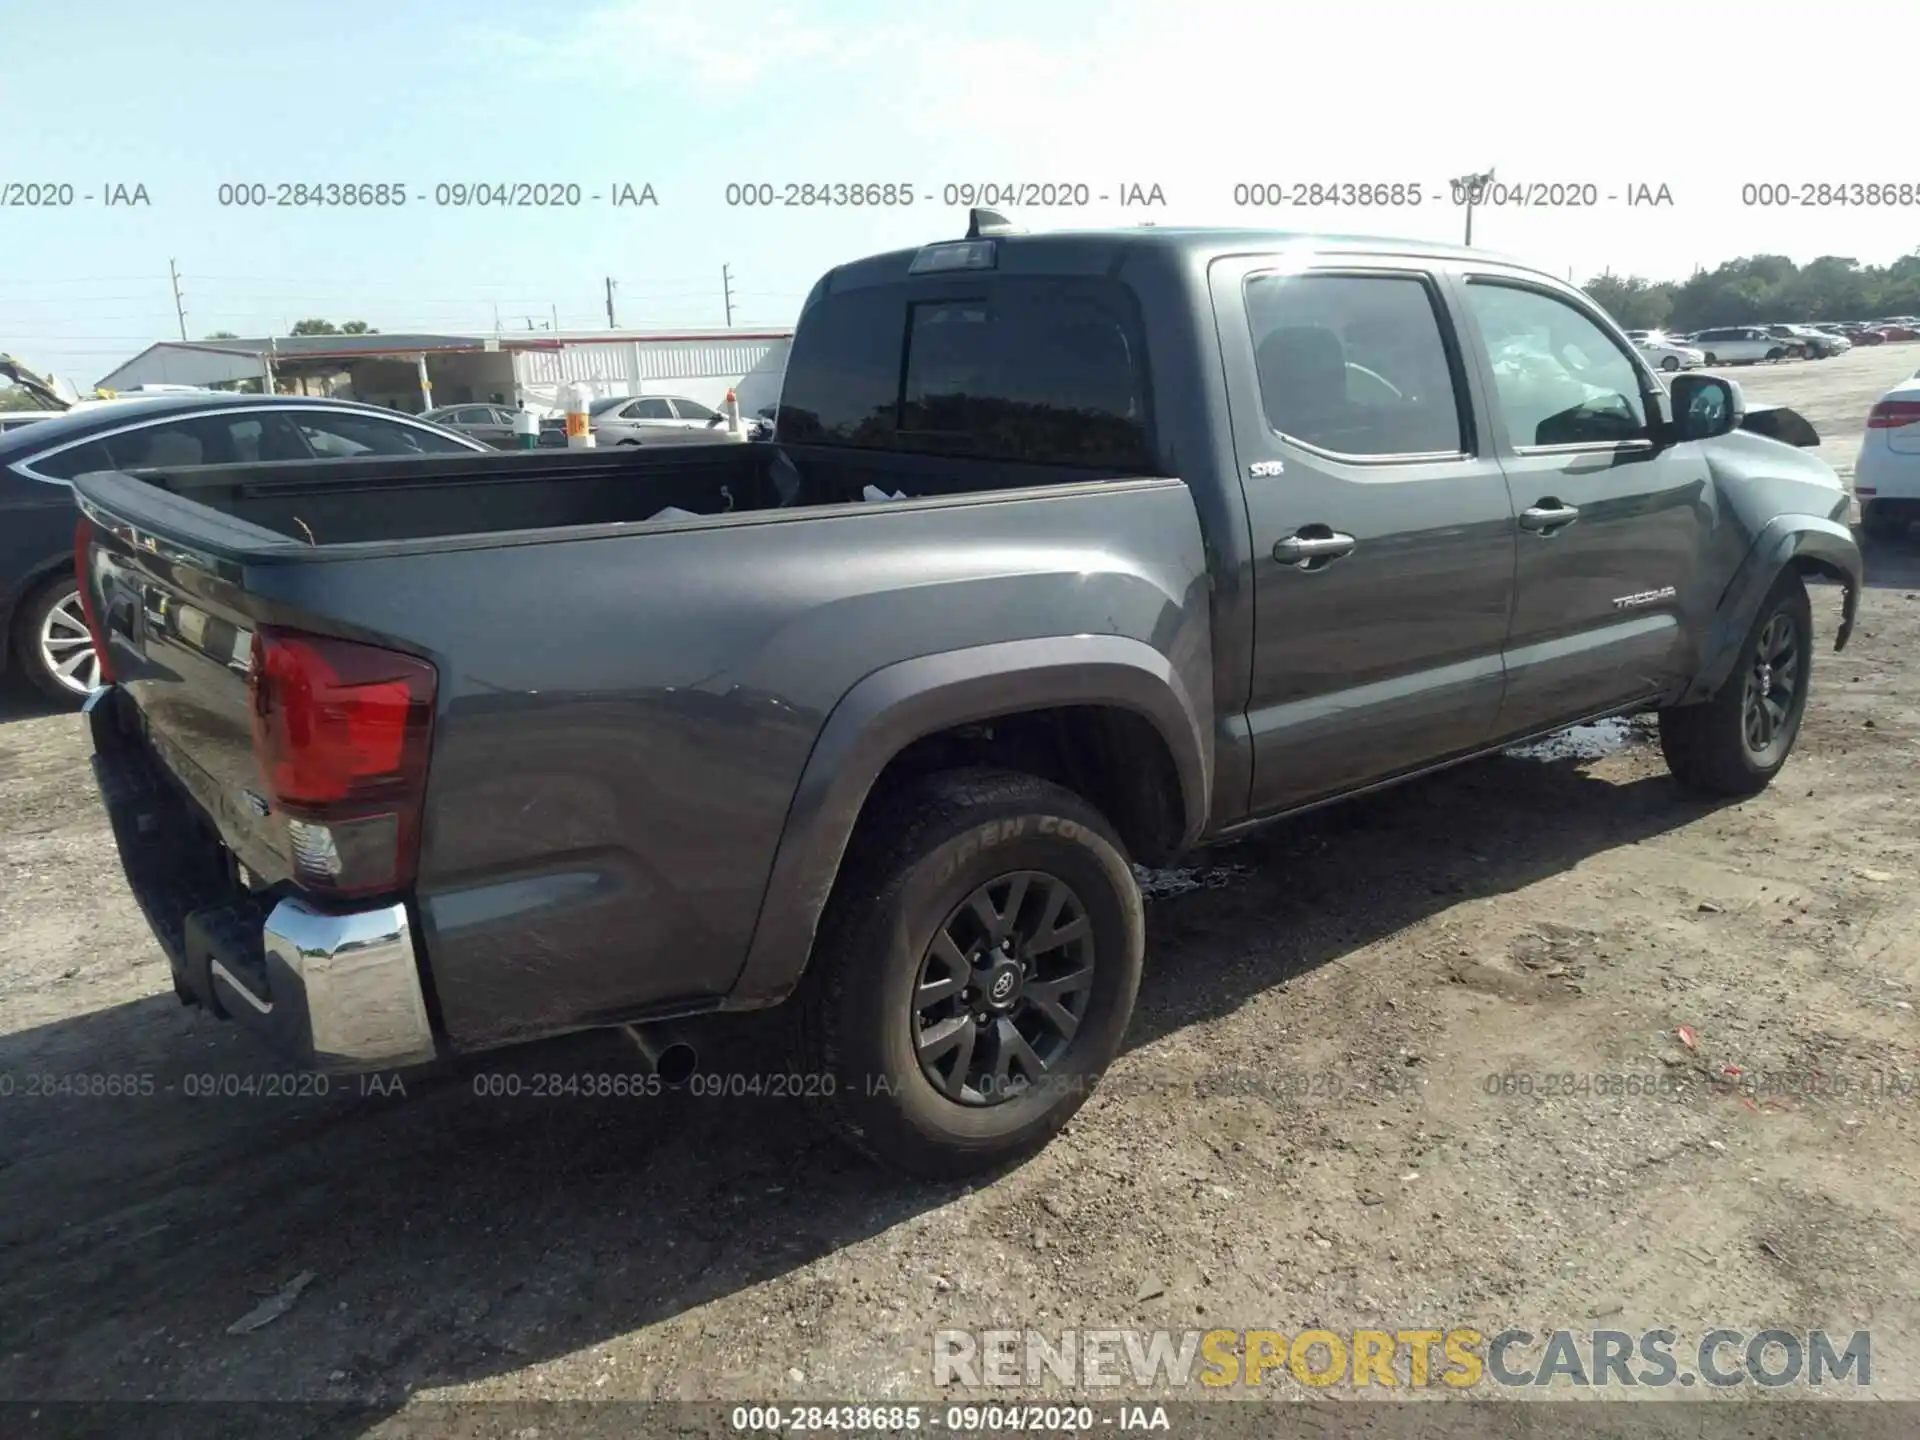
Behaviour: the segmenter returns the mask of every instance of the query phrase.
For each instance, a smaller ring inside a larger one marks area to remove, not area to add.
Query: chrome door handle
[[[1273,549],[1273,556],[1276,561],[1306,569],[1319,560],[1331,560],[1349,554],[1356,546],[1355,538],[1350,535],[1335,532],[1324,535],[1310,535],[1296,534],[1277,541]]]
[[[1524,510],[1519,517],[1520,528],[1536,533],[1549,534],[1573,523],[1579,516],[1579,508],[1571,506],[1543,503]]]

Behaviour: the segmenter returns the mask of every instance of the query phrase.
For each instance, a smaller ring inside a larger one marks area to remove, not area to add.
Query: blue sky
[[[722,324],[721,265],[734,273],[736,325],[787,325],[817,273],[845,257],[960,233],[965,212],[941,204],[945,183],[1086,181],[1095,195],[1131,182],[1162,187],[1164,210],[1016,210],[1023,224],[1246,223],[1457,239],[1461,216],[1444,203],[1386,210],[1259,211],[1232,203],[1237,181],[1417,181],[1431,193],[1453,175],[1490,165],[1514,181],[1669,186],[1671,207],[1482,211],[1474,239],[1582,279],[1606,267],[1666,277],[1753,250],[1885,261],[1920,245],[1920,210],[1743,206],[1743,183],[1920,182],[1904,80],[1878,72],[1871,38],[1902,11],[1867,0],[1792,12],[1650,3],[1574,9],[1534,3],[1284,5],[1243,0],[1048,0],[1034,4],[881,5],[867,0],[726,7],[669,0],[588,0],[562,7],[487,0],[334,0],[318,6],[215,0],[50,4],[0,0],[0,95],[6,102],[6,182],[145,185],[149,207],[0,208],[0,348],[87,385],[153,340],[178,337],[167,264],[178,261],[189,332],[277,333],[304,316],[366,320],[382,329],[482,329],[558,318],[564,328],[605,325],[603,278],[614,276],[620,323],[662,327]],[[651,183],[657,208],[457,209],[432,204],[438,182]],[[219,185],[232,182],[400,182],[415,197],[399,210],[240,210],[218,204]],[[728,207],[728,182],[910,182],[917,203],[889,211]]]

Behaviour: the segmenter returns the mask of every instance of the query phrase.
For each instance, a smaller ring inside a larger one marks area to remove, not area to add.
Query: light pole
[[[1492,167],[1485,172],[1458,177],[1450,182],[1455,203],[1465,205],[1465,244],[1470,247],[1472,243],[1472,223],[1474,206],[1483,198],[1487,186],[1492,182],[1495,172]]]

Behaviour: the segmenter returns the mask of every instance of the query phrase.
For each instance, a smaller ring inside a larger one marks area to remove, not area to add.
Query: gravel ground
[[[246,1038],[175,1003],[160,955],[122,884],[74,717],[10,694],[0,718],[0,1293],[0,1399],[366,1401],[403,1424],[432,1399],[949,1400],[930,1373],[934,1330],[1032,1327],[1580,1329],[1871,1329],[1874,1397],[1920,1399],[1920,1243],[1915,855],[1920,851],[1920,679],[1905,657],[1920,644],[1920,565],[1900,550],[1877,551],[1854,645],[1819,657],[1807,723],[1792,765],[1763,797],[1718,808],[1679,799],[1643,724],[1603,725],[1283,826],[1151,882],[1149,969],[1125,1055],[1065,1135],[1026,1167],[972,1190],[884,1180],[810,1133],[784,1100],[481,1098],[470,1080],[409,1083],[404,1094],[203,1095],[211,1077],[271,1076],[273,1065]],[[1845,474],[1871,400],[1920,361],[1911,346],[1735,372],[1754,395],[1802,408]],[[624,1065],[612,1041],[588,1037],[507,1057],[493,1075]],[[248,1334],[228,1328],[298,1280],[290,1308]],[[1832,636],[1837,592],[1814,591],[1822,643]],[[1313,1394],[1275,1371],[1261,1397]],[[745,1063],[746,1034],[714,1066]]]

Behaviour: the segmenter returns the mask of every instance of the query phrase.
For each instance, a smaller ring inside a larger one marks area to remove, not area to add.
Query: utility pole
[[[1472,223],[1474,206],[1484,197],[1486,188],[1493,181],[1495,170],[1490,167],[1486,172],[1458,177],[1450,182],[1455,203],[1465,205],[1465,244],[1470,247],[1472,243]]]
[[[617,322],[615,317],[614,294],[616,283],[612,277],[607,277],[605,281],[606,295],[606,307],[608,324],[610,329],[618,329]]]
[[[723,293],[726,317],[726,326],[731,329],[733,322],[733,305],[730,278],[730,265],[723,265]]]
[[[557,317],[557,304],[550,306],[551,318],[550,330],[557,332],[558,328]]]
[[[169,265],[174,299],[181,340],[186,341],[187,335],[184,318],[184,311],[180,288],[180,278],[176,261],[170,258]]]

